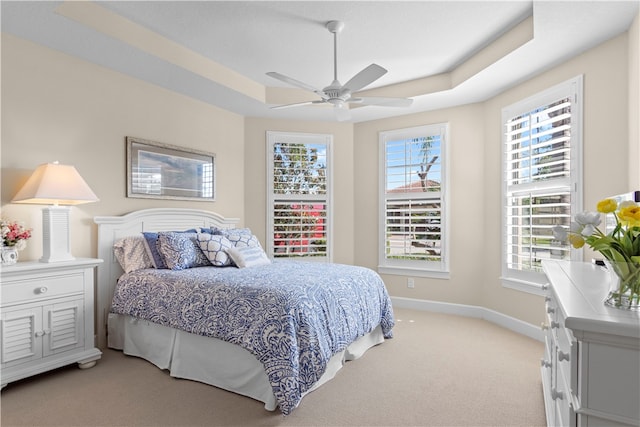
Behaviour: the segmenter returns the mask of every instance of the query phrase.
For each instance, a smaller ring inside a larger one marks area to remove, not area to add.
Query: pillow
[[[232,247],[226,250],[229,255],[238,268],[244,268],[270,264],[271,262],[261,247]]]
[[[221,235],[226,235],[230,233],[237,234],[253,234],[249,228],[235,228],[229,229],[223,228],[219,228],[215,226],[211,226],[210,228],[202,228],[201,231],[204,232],[208,232],[212,234]]]
[[[239,247],[261,247],[260,243],[258,239],[255,235],[251,234],[250,230],[247,232],[242,230],[249,230],[247,229],[241,229],[239,230],[233,229],[231,230],[225,230],[224,235],[234,246]]]
[[[145,248],[149,257],[151,260],[154,268],[159,269],[164,269],[168,268],[163,258],[158,249],[158,242],[159,232],[141,232],[145,240]],[[194,233],[198,231],[194,229],[183,231],[175,231],[175,233]]]
[[[145,240],[142,236],[136,235],[138,236],[130,236],[119,239],[114,243],[114,253],[117,260],[123,269],[125,273],[147,268],[153,268],[154,266],[148,255],[146,248]]]
[[[211,265],[208,259],[201,251],[197,242],[197,233],[173,232],[160,232],[158,235],[158,251],[162,257],[167,267],[172,270],[179,270]]]
[[[222,235],[203,233],[198,233],[197,237],[198,243],[200,248],[211,264],[218,267],[227,266],[233,263],[226,252],[226,250],[233,247],[233,245],[227,238]]]

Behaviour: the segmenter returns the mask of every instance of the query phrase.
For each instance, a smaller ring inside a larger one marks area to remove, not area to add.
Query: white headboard
[[[236,218],[226,218],[213,212],[203,210],[172,208],[155,208],[136,211],[120,216],[99,216],[94,218],[94,222],[98,225],[98,257],[104,261],[98,266],[97,287],[97,305],[96,309],[97,321],[96,331],[98,348],[107,348],[107,318],[116,283],[123,271],[115,257],[113,249],[113,244],[117,239],[132,235],[137,235],[144,231],[161,231],[182,230],[199,227],[235,228],[240,220]]]

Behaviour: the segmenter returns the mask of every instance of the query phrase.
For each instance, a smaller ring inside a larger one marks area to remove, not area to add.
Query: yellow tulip
[[[617,214],[619,221],[624,225],[630,227],[640,227],[640,206],[628,206],[620,209],[620,210]]]
[[[597,211],[601,213],[605,213],[605,214],[613,212],[617,209],[617,202],[613,199],[606,199],[599,201],[597,204]]]

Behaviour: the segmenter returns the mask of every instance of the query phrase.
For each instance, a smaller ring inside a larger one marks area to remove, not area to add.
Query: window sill
[[[417,277],[423,277],[441,279],[450,279],[450,271],[441,271],[420,269],[414,268],[400,267],[378,266],[378,273],[382,274],[397,275]]]
[[[545,284],[532,282],[510,278],[500,277],[501,282],[503,287],[520,291],[540,296],[546,295]]]

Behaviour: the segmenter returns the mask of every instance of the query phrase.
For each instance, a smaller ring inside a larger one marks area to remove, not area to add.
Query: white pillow
[[[271,262],[262,248],[257,246],[251,247],[246,246],[241,248],[237,246],[226,249],[226,251],[238,268],[254,267],[255,266],[270,264]]]
[[[227,266],[232,264],[232,260],[227,253],[226,250],[233,247],[233,244],[225,236],[206,233],[198,233],[197,238],[200,248],[207,258],[208,258],[212,265],[219,267]]]
[[[147,268],[152,268],[154,267],[145,247],[145,240],[142,236],[139,235],[135,236],[130,236],[118,239],[114,244],[114,254],[125,273]]]
[[[231,229],[225,231],[223,235],[231,242],[233,246],[238,247],[261,247],[260,243],[257,236],[253,235],[249,229]]]

